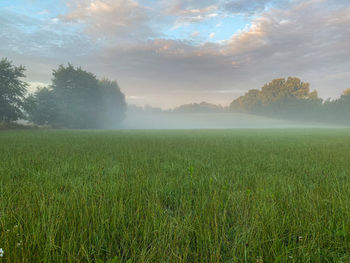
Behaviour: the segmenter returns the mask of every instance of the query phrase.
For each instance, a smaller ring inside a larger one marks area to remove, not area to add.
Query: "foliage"
[[[273,80],[269,83],[264,85],[261,90],[260,95],[261,100],[263,105],[267,105],[272,103],[281,99],[289,98],[294,99],[310,99],[310,88],[309,90],[310,84],[303,82],[297,78],[289,77],[287,80],[282,78]]]
[[[127,106],[124,94],[120,90],[118,83],[115,81],[111,81],[107,79],[102,79],[99,83],[100,90],[102,97],[102,103],[103,107],[101,117],[99,120],[100,122],[100,127],[109,128],[114,128],[118,127],[121,122],[125,117]]]
[[[30,113],[29,116],[31,121],[39,125],[46,125],[53,124],[56,122],[58,115],[58,110],[57,101],[54,95],[53,90],[45,87],[43,88],[39,88],[34,94],[30,95],[27,99],[29,105],[31,105],[28,111]]]
[[[12,64],[13,63],[5,58],[0,60],[0,121],[7,122],[11,121],[15,121],[21,118],[24,118],[23,111],[26,107],[25,99],[26,89],[28,84],[20,79],[24,77],[25,67],[21,66],[17,67]]]
[[[225,112],[225,108],[220,105],[217,105],[205,102],[200,102],[202,103],[197,103],[185,104],[178,107],[173,110],[174,113],[216,113]]]
[[[253,89],[254,90],[249,90],[245,95],[240,97],[231,103],[231,108],[234,109],[238,109],[244,111],[251,111],[257,108],[261,105],[260,92],[261,91],[257,90]]]
[[[95,75],[80,68],[75,68],[70,64],[66,67],[62,65],[57,69],[53,71],[52,85],[48,88],[39,89],[29,100],[33,106],[29,111],[30,119],[37,124],[47,124],[60,127],[84,129],[89,128],[96,128],[115,127],[123,120],[126,109],[125,98],[116,82],[113,82],[106,79],[99,81]]]
[[[264,262],[349,262],[350,238],[350,159],[349,130],[315,130],[251,130],[223,131],[132,131],[102,132],[60,131],[0,132],[0,157],[3,162],[0,168],[1,197],[0,202],[0,246],[4,251],[3,262],[226,262],[245,262],[256,262],[261,256]]]
[[[348,89],[346,89],[343,94],[343,96],[349,96],[350,94],[350,88]]]
[[[231,103],[230,107],[232,111],[236,111],[281,118],[286,119],[294,119],[308,121],[314,121],[344,124],[350,125],[350,91],[346,90],[342,96],[338,99],[325,101],[319,98],[316,90],[310,92],[310,83],[303,82],[299,79],[290,77],[287,79],[276,79],[264,85],[261,90],[249,90],[245,95],[238,98]]]
[[[250,90],[244,95],[235,100],[231,104],[231,108],[246,111],[259,111],[263,108],[274,104],[279,105],[281,101],[285,102],[287,101],[291,101],[295,102],[301,100],[318,100],[317,90],[310,93],[310,84],[303,82],[297,78],[290,77],[287,79],[282,78],[280,79],[275,79],[268,83],[263,86],[261,90],[255,89]]]
[[[92,73],[85,71],[80,68],[74,68],[70,63],[66,68],[62,64],[58,69],[53,71],[52,87],[57,105],[58,111],[57,123],[63,127],[72,128],[98,128],[98,120],[102,107],[102,100],[97,78]]]

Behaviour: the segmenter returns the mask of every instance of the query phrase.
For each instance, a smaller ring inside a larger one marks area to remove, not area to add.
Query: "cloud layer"
[[[171,107],[184,103],[205,101],[226,104],[249,89],[261,87],[265,82],[277,77],[298,76],[311,83],[313,88],[318,89],[323,97],[337,97],[348,85],[350,78],[350,5],[344,1],[319,0],[259,1],[224,0],[220,1],[178,0],[170,1],[101,0],[79,1],[68,1],[65,12],[42,18],[21,15],[8,8],[0,7],[1,44],[0,52],[16,62],[28,65],[30,81],[49,82],[51,72],[44,73],[44,69],[56,67],[58,63],[72,62],[96,73],[101,77],[107,77],[118,80],[123,90],[133,103],[166,107]],[[242,14],[249,17],[250,23],[223,41],[216,41],[215,36],[220,33],[220,27],[215,24],[235,21],[235,17]],[[197,30],[182,39],[169,37],[166,33],[177,27],[184,30],[190,25],[195,25]],[[202,35],[201,30],[214,24],[207,41],[192,41]]]

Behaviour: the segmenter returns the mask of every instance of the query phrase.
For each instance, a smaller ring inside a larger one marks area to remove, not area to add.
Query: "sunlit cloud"
[[[346,1],[317,0],[265,1],[192,1],[178,0],[174,1],[98,0],[80,1],[68,1],[65,8],[60,8],[37,6],[34,12],[27,12],[14,7],[10,8],[0,3],[0,52],[15,62],[26,65],[28,69],[27,75],[30,82],[50,83],[51,71],[60,64],[71,62],[97,74],[98,76],[116,79],[129,100],[135,101],[139,104],[147,103],[156,106],[169,107],[191,102],[204,100],[226,104],[249,89],[261,87],[265,82],[277,77],[298,76],[311,83],[324,98],[339,96],[347,86],[348,74],[350,70],[350,55],[348,51],[350,44],[350,7]],[[242,23],[238,18],[242,15],[247,17],[248,23]],[[241,25],[239,30],[233,29],[235,22]]]

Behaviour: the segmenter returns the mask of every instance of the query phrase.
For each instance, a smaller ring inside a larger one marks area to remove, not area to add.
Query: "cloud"
[[[258,13],[263,11],[270,6],[280,6],[285,4],[289,2],[289,0],[230,0],[223,3],[223,5],[224,9],[229,12],[235,14],[241,14],[250,15]]]
[[[225,17],[232,15],[242,14],[243,15],[253,15],[261,12],[267,9],[272,6],[276,8],[285,6],[293,0],[178,0],[168,1],[164,0],[164,7],[168,14],[178,17],[177,24],[186,23],[197,23],[204,20],[220,16]]]
[[[219,44],[214,43],[195,46],[185,41],[172,41],[164,39],[159,39],[121,51],[115,50],[108,50],[102,60],[109,59],[120,62],[120,77],[135,74],[137,79],[132,82],[134,86],[139,85],[143,87],[139,92],[154,94],[154,101],[163,95],[169,99],[161,99],[168,104],[171,97],[173,104],[178,104],[186,92],[206,89],[211,90],[247,90],[251,88],[258,88],[273,78],[295,76],[311,82],[313,88],[318,89],[322,97],[337,96],[347,87],[347,83],[334,78],[334,72],[339,76],[347,76],[350,69],[350,55],[347,48],[350,44],[350,7],[338,6],[333,9],[326,8],[332,2],[328,1],[317,2],[313,1],[297,2],[288,9],[274,9],[266,11],[252,21],[251,26],[239,32],[223,43]],[[221,92],[212,97],[207,94],[188,96],[186,102],[198,98],[210,100],[220,98],[227,103],[233,99]]]
[[[191,33],[191,37],[195,38],[199,36],[200,34],[200,32],[196,31]]]
[[[225,54],[232,57],[234,60],[250,66],[255,75],[267,76],[272,77],[272,72],[282,76],[293,74],[303,76],[314,84],[314,88],[321,88],[321,94],[328,96],[340,93],[340,89],[344,89],[344,83],[340,83],[326,87],[322,82],[326,82],[326,76],[332,72],[347,71],[350,67],[349,59],[350,55],[345,46],[350,46],[350,19],[349,15],[350,7],[345,5],[338,5],[332,9],[332,1],[323,1],[298,1],[288,9],[275,9],[265,13],[261,16],[253,21],[250,28],[235,35],[228,42],[224,49]]]
[[[215,5],[212,5],[201,8],[196,8],[182,9],[174,8],[170,10],[169,14],[176,17],[175,28],[183,25],[201,22],[205,20],[214,18],[218,16],[217,11],[218,7]]]
[[[3,30],[0,30],[0,50],[4,50],[7,54],[15,53],[19,55],[26,56],[51,57],[75,55],[83,55],[90,52],[93,48],[89,37],[76,33],[80,30],[76,28],[68,28],[63,24],[53,18],[46,20],[42,20],[38,18],[4,9],[5,10],[0,10],[0,26]]]
[[[278,77],[297,76],[308,82],[325,98],[339,96],[348,85],[350,66],[350,8],[347,1],[315,0],[293,0],[282,8],[270,8],[272,1],[256,1],[250,6],[245,6],[244,1],[189,1],[165,1],[158,5],[166,8],[161,11],[153,5],[147,6],[132,0],[92,0],[71,2],[68,13],[61,15],[57,21],[39,19],[8,11],[0,13],[0,53],[6,55],[16,63],[27,65],[29,80],[46,83],[50,82],[50,69],[56,68],[58,64],[70,62],[94,73],[99,77],[107,77],[117,80],[125,94],[139,97],[138,103],[146,103],[167,108],[184,103],[205,100],[211,102],[227,104],[248,89],[261,87],[264,83]],[[255,13],[248,26],[220,43],[209,43],[195,42],[200,32],[205,36],[214,30],[218,37],[222,27],[215,27],[224,15],[234,15],[242,12],[246,14]],[[198,24],[197,16],[204,20],[209,19],[211,14],[218,14],[212,28],[206,32],[191,28],[186,33],[187,39],[177,40],[167,39],[162,33],[162,27],[170,28],[177,22]]]
[[[66,22],[82,24],[88,33],[96,38],[100,38],[115,42],[120,41],[128,42],[141,41],[150,37],[154,37],[157,35],[155,31],[151,26],[152,14],[152,9],[141,5],[136,1],[134,0],[75,0],[69,4],[70,11],[66,14],[59,17]]]

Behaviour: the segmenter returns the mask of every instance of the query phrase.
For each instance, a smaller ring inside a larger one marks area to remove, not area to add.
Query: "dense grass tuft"
[[[91,131],[22,131],[0,132],[0,247],[5,251],[0,261],[11,262],[107,262],[113,259],[117,262],[350,262],[350,130],[305,130],[246,130],[224,131],[121,131],[113,132]]]

